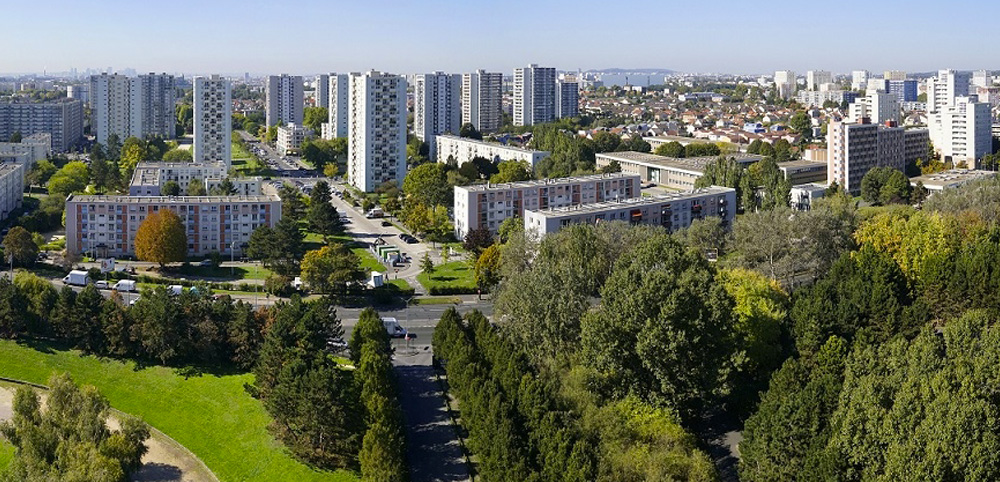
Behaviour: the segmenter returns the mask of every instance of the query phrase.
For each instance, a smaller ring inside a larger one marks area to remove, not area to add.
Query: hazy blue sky
[[[534,63],[566,70],[614,67],[666,68],[688,72],[760,73],[786,68],[796,70],[825,69],[843,73],[852,69],[926,71],[942,68],[998,68],[1000,2],[989,0],[831,1],[621,1],[516,0],[484,2],[449,0],[288,0],[174,0],[47,0],[7,5],[0,9],[0,72],[57,71],[87,67],[194,73],[310,73],[375,69],[401,73],[440,70],[459,72],[479,68],[509,72],[513,67]]]

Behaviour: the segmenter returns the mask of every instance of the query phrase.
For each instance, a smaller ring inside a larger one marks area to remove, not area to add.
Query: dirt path
[[[145,442],[149,450],[142,460],[144,465],[133,477],[132,481],[143,482],[218,482],[217,478],[189,451],[169,437],[155,429],[151,427],[151,437]],[[0,386],[0,421],[11,418],[14,389]],[[109,429],[115,430],[119,428],[118,417],[123,416],[121,412],[113,410],[108,422]]]

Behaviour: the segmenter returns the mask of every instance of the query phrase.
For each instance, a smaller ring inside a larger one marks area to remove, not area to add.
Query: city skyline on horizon
[[[104,0],[83,11],[67,0],[55,0],[34,8],[6,11],[8,28],[0,32],[0,44],[17,45],[16,54],[0,61],[0,71],[7,75],[92,69],[122,71],[236,75],[297,74],[377,70],[396,73],[495,71],[507,73],[532,63],[564,71],[656,68],[688,73],[754,75],[787,69],[801,74],[810,69],[846,73],[854,70],[928,72],[946,68],[962,70],[989,69],[995,60],[987,49],[968,48],[970,31],[985,45],[1000,39],[988,22],[1000,13],[1000,5],[960,0],[952,4],[957,12],[971,6],[977,14],[964,19],[963,27],[948,29],[929,14],[931,1],[864,3],[862,9],[838,8],[817,4],[798,5],[788,16],[750,8],[733,1],[722,2],[702,18],[696,18],[677,1],[646,10],[662,14],[663,21],[639,30],[622,29],[630,22],[647,18],[642,10],[609,8],[605,3],[556,0],[540,3],[512,0],[501,10],[492,5],[443,0],[414,4],[396,0],[388,0],[378,8],[347,2],[301,0],[292,5],[266,2],[214,2],[209,4],[180,0],[169,11],[154,3]],[[887,22],[856,22],[861,13],[870,18],[886,18]],[[44,34],[39,36],[38,19],[45,19]]]

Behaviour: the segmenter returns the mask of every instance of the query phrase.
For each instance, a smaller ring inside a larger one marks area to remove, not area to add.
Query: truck
[[[383,210],[380,208],[373,208],[366,213],[365,217],[370,219],[375,218],[381,218],[385,215],[384,214]]]
[[[390,338],[403,338],[407,337],[407,330],[400,326],[396,318],[392,317],[382,317],[383,324],[389,334]]]
[[[82,286],[86,286],[90,281],[89,276],[87,271],[79,270],[73,270],[61,280],[68,285]]]
[[[111,289],[122,292],[134,292],[138,291],[136,283],[134,280],[120,280],[112,286]]]

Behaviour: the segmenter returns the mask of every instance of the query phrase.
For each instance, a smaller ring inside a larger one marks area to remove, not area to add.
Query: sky
[[[310,74],[374,69],[396,73],[471,71],[478,68],[508,73],[516,67],[534,63],[563,70],[619,68],[660,68],[686,72],[754,74],[789,68],[801,73],[814,68],[842,73],[857,69],[923,72],[941,69],[1000,69],[998,58],[1000,2],[990,0],[776,1],[675,1],[507,0],[503,1],[455,0],[196,0],[48,0],[28,3],[0,0],[0,73],[53,72],[87,68],[195,74]]]

